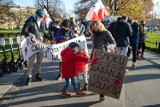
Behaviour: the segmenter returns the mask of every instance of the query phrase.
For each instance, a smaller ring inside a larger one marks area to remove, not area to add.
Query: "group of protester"
[[[116,49],[116,53],[118,54],[122,53],[124,55],[130,56],[131,50],[132,52],[132,67],[135,68],[136,68],[135,63],[137,58],[141,59],[145,59],[144,56],[145,44],[145,40],[147,37],[144,32],[145,21],[141,21],[139,25],[138,21],[134,20],[130,18],[128,18],[128,21],[126,16],[122,16],[117,19],[117,21],[111,23],[108,29],[112,34],[117,44]]]
[[[132,47],[133,58],[133,62],[132,66],[135,67],[136,58],[137,54],[141,54],[140,57],[144,59],[143,55],[145,47],[144,38],[145,40],[144,29],[144,25],[143,20],[140,25],[135,21],[131,20],[126,21],[126,16],[123,16],[118,18],[116,22],[111,23],[110,27],[107,30],[101,21],[92,21],[90,25],[89,26],[89,31],[90,31],[93,43],[93,49],[98,49],[102,51],[106,51],[114,53],[126,55],[127,57],[128,50],[131,45]],[[85,91],[87,90],[88,86],[88,77],[87,73],[88,69],[88,62],[92,62],[92,59],[85,50],[85,44],[83,43],[79,43],[71,42],[68,47],[64,49],[61,53],[62,61],[59,66],[60,70],[57,80],[59,80],[61,77],[65,79],[66,82],[61,92],[62,96],[69,96],[71,95],[67,92],[67,88],[72,84],[76,93],[76,95],[85,95]],[[45,39],[49,39],[52,43],[57,43],[55,44],[61,43],[76,37],[81,36],[83,35],[85,28],[83,24],[79,21],[77,22],[76,23],[75,18],[71,17],[70,19],[66,19],[61,22],[61,24],[58,19],[54,23],[52,22],[49,27],[49,32],[50,36],[46,35],[45,32],[45,24],[42,19],[43,17],[43,11],[41,10],[37,10],[34,15],[33,15],[27,19],[22,30],[22,35],[25,35],[25,37],[30,36],[33,40],[36,39],[40,40],[40,41],[44,42]],[[43,52],[39,52],[34,54],[28,59],[27,76],[26,84],[29,85],[31,84],[32,76],[32,68],[35,58],[37,59],[36,72],[36,77],[35,75],[36,80],[41,81],[43,81],[43,79],[40,75],[43,56]],[[100,101],[104,101],[104,95],[100,95]],[[84,85],[82,90],[82,84],[81,79],[83,78],[85,84]],[[138,49],[142,48],[142,52],[137,51],[137,43],[138,45]],[[138,42],[138,37],[139,39],[140,42]]]

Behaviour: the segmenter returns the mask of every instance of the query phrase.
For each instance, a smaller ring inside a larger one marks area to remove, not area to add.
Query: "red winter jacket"
[[[88,61],[88,57],[83,57],[76,54],[74,54],[74,50],[73,50],[70,48],[65,48],[67,49],[62,50],[61,54],[62,58],[62,78],[71,78],[77,76],[76,63],[76,61],[82,61],[87,62]]]
[[[83,61],[76,61],[76,69],[79,73],[80,70],[80,72],[84,72],[88,71],[88,63]],[[83,53],[78,52],[77,55],[84,57],[88,57],[89,59],[89,57],[86,52],[82,54]]]

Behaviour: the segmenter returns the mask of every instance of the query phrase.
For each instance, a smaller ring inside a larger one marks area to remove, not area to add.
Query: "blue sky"
[[[23,6],[34,6],[36,0],[12,0],[16,3],[15,4]],[[69,12],[69,11],[74,9],[73,5],[75,4],[73,3],[77,0],[62,0],[62,1],[66,8],[68,12]]]
[[[34,1],[36,0],[13,0],[15,4],[23,6],[34,6],[35,2]]]
[[[16,3],[15,4],[23,6],[34,6],[36,0],[12,0]],[[74,3],[78,0],[62,0],[62,1],[65,6],[65,8],[66,8],[68,13],[70,13],[73,9],[74,11]],[[158,6],[156,6],[154,7],[154,11],[157,12],[158,9],[159,11],[160,7],[160,0],[153,0],[155,5],[157,4],[157,2],[159,2]],[[71,14],[72,14],[72,13],[71,12]]]

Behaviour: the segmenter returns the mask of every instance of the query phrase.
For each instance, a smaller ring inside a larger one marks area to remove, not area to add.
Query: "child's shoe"
[[[85,95],[87,93],[83,93],[85,92],[79,90],[79,91],[76,92],[76,95]]]
[[[89,84],[85,83],[83,90],[86,91],[88,90],[88,85]]]
[[[72,96],[66,91],[61,91],[61,94],[64,96],[68,96],[66,97]]]

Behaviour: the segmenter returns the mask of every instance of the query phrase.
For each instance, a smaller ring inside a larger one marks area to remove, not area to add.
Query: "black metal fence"
[[[3,34],[1,33],[0,35],[4,35],[3,38],[4,38],[6,43],[5,46],[6,50],[5,48],[5,52],[9,52],[10,51],[9,46],[9,39],[8,35],[12,35],[13,40],[14,44],[13,46],[13,50],[17,50],[18,49],[17,45],[18,45],[16,41],[16,36],[21,34],[19,33],[7,33]],[[4,53],[3,52],[1,46],[0,47],[0,54]],[[0,38],[1,38],[1,37],[0,36]]]

